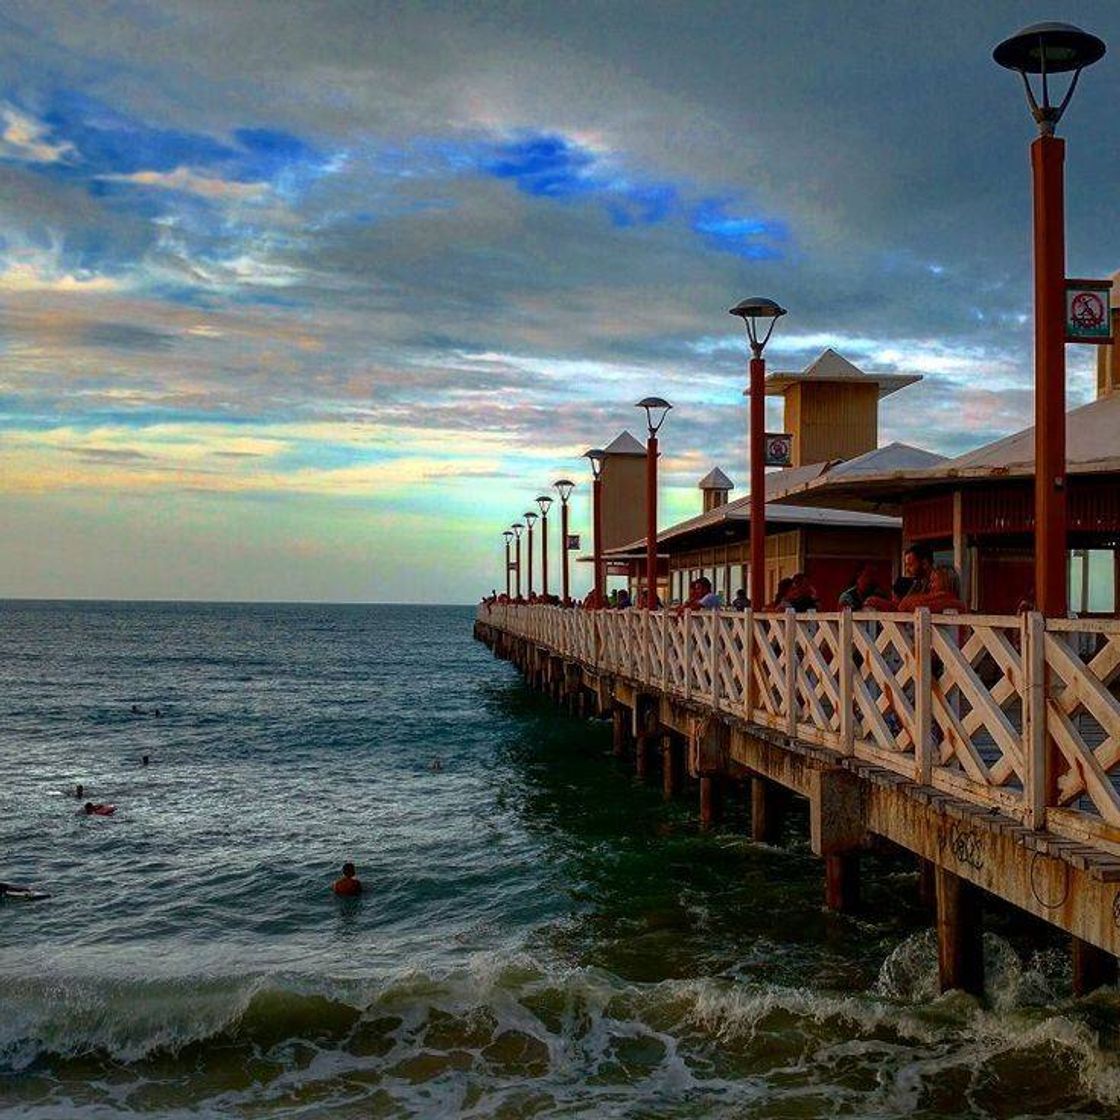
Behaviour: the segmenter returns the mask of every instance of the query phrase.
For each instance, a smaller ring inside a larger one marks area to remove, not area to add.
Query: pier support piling
[[[1100,987],[1116,985],[1118,976],[1117,957],[1075,936],[1071,940],[1073,983],[1074,995],[1078,997],[1086,996]]]
[[[630,721],[628,709],[617,703],[611,707],[612,725],[612,753],[617,758],[622,758],[626,756],[630,741],[629,725]]]
[[[957,989],[982,997],[984,990],[984,976],[982,930],[982,895],[977,887],[938,865],[936,872],[937,931],[940,987],[942,991]]]
[[[670,800],[678,793],[680,786],[680,768],[679,751],[676,749],[672,734],[666,733],[661,738],[662,780],[663,794],[664,800]]]
[[[751,839],[757,842],[776,843],[781,833],[790,796],[789,792],[777,784],[758,776],[753,776],[751,780],[751,814],[750,829]]]
[[[825,904],[828,909],[843,913],[853,913],[858,909],[859,900],[860,867],[858,857],[855,851],[825,856]]]
[[[700,792],[700,823],[702,828],[711,828],[722,820],[722,796],[723,792],[720,778],[715,775],[702,775],[699,780]]]

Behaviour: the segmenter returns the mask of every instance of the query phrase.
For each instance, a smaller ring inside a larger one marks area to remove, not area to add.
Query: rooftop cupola
[[[774,372],[766,377],[766,394],[784,396],[784,430],[792,435],[792,466],[799,466],[831,460],[848,460],[878,447],[878,414],[879,400],[904,387],[921,380],[921,375],[899,374],[867,374],[829,347],[801,372]]]
[[[734,488],[734,484],[718,466],[712,469],[698,484],[703,496],[702,512],[706,512],[728,503],[730,490]]]

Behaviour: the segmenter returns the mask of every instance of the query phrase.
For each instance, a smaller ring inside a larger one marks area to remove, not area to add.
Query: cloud
[[[46,124],[10,105],[2,105],[0,109],[0,120],[4,129],[0,134],[0,158],[38,164],[56,163],[72,157],[74,153],[73,145],[67,141],[53,142],[49,139],[50,130]]]
[[[123,175],[106,174],[99,177],[102,181],[127,183],[135,185],[191,193],[210,199],[226,201],[250,201],[262,199],[269,193],[269,185],[259,182],[236,182],[198,174],[185,167],[179,167],[170,172],[150,171],[138,171]]]

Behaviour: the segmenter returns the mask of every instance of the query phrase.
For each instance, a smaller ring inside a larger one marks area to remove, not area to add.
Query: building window
[[[1108,615],[1116,614],[1116,568],[1115,551],[1111,549],[1075,549],[1070,551],[1069,576],[1069,609],[1079,615],[1091,614]]]

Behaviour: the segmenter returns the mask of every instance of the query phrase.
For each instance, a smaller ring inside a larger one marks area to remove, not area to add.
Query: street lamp
[[[538,517],[538,512],[531,510],[527,510],[522,515],[527,525],[527,595],[531,597],[533,593],[533,526]]]
[[[765,365],[763,350],[771,335],[778,318],[786,314],[786,310],[774,301],[764,297],[752,297],[743,300],[731,309],[730,313],[743,319],[752,352],[749,369],[750,507],[750,598],[752,609],[761,610],[765,604],[765,493],[764,448],[765,399],[764,395]],[[760,333],[765,324],[765,334]]]
[[[646,608],[653,611],[658,605],[657,589],[658,585],[657,570],[657,470],[658,446],[657,434],[672,406],[668,401],[658,397],[647,397],[637,403],[636,407],[643,408],[646,413],[648,433],[646,453],[647,556],[646,561]]]
[[[1106,51],[1099,38],[1067,23],[1035,23],[1000,43],[991,54],[997,63],[1022,75],[1032,115],[1038,125],[1038,135],[1031,144],[1031,166],[1034,197],[1034,550],[1036,606],[1046,616],[1066,617],[1069,593],[1066,565],[1066,483],[1065,206],[1062,168],[1067,143],[1053,135],[1085,67],[1094,64]],[[1064,97],[1057,106],[1050,102],[1050,75],[1073,73]],[[1042,103],[1036,97],[1027,74],[1040,74]]]
[[[548,512],[553,502],[553,498],[549,495],[544,494],[538,495],[535,500],[540,510],[541,520],[541,547],[542,595],[547,597],[548,593],[548,525],[547,518]]]
[[[516,598],[521,598],[521,534],[525,527],[522,523],[515,523],[510,526],[515,539],[515,561],[516,583]]]
[[[561,518],[562,579],[562,600],[566,606],[569,599],[569,577],[568,532],[569,527],[568,514],[568,502],[575,485],[572,481],[565,479],[558,479],[553,484],[554,488],[558,491],[562,505]]]
[[[507,529],[502,534],[505,539],[505,568],[506,596],[508,600],[511,594],[510,557],[510,553],[511,541],[514,535],[513,530]]]
[[[585,452],[585,457],[589,460],[593,477],[592,495],[593,515],[593,556],[595,605],[601,607],[605,605],[605,583],[602,556],[601,475],[606,454],[603,449],[594,448]]]

